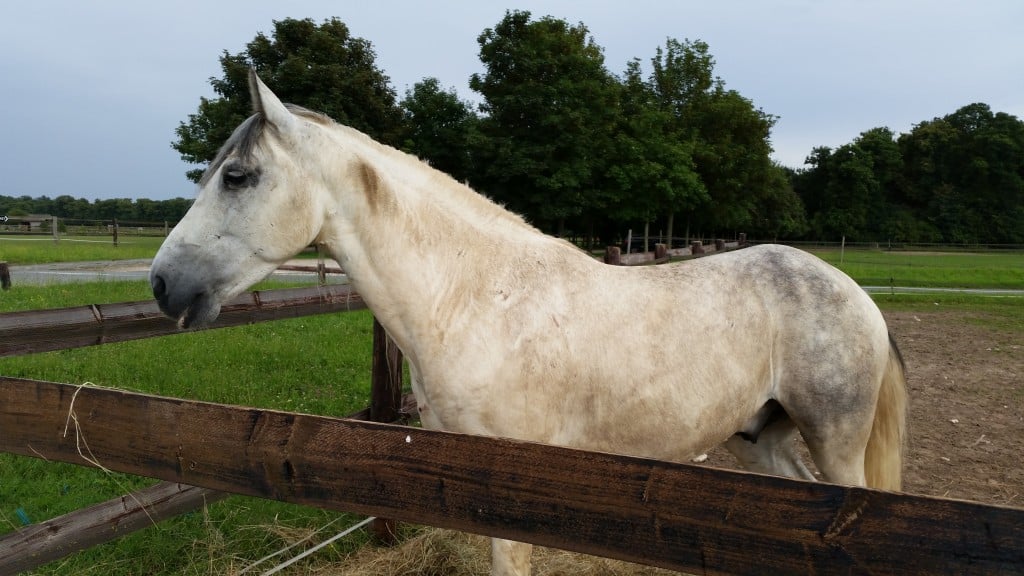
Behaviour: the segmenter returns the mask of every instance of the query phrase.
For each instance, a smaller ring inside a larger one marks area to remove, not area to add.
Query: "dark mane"
[[[204,187],[228,157],[235,155],[244,162],[249,160],[262,137],[266,122],[265,116],[262,111],[258,111],[241,123],[221,147],[213,161],[208,166],[199,183],[200,187]],[[328,116],[291,104],[285,104],[290,112],[302,118],[321,124],[329,124],[334,122]]]

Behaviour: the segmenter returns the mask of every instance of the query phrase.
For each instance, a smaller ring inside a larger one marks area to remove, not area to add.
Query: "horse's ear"
[[[253,104],[254,112],[263,114],[269,124],[275,127],[282,133],[286,133],[295,123],[295,118],[291,113],[277,97],[260,79],[254,69],[250,68],[249,79],[249,84],[251,99]]]

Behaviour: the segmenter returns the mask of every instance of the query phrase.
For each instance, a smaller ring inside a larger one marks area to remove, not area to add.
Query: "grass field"
[[[161,395],[329,415],[345,415],[363,407],[368,403],[372,318],[367,311],[311,317],[28,356],[0,359],[0,374],[78,384],[89,383]],[[252,562],[333,521],[339,528],[355,520],[344,515],[263,500],[235,497],[44,567],[37,574],[113,575],[234,574]],[[150,484],[151,480],[40,460],[0,454],[0,533],[124,494],[126,490]],[[854,251],[831,250],[814,252],[843,269],[863,284],[916,286],[1024,287],[1024,254],[919,254]],[[15,287],[0,294],[0,312],[149,299],[151,293],[146,281]],[[987,313],[985,321],[1024,335],[1024,298],[995,298],[956,294],[948,295],[879,295],[874,298],[885,309],[967,308]],[[333,561],[366,542],[362,535],[337,542],[316,557]],[[75,257],[51,254],[52,259],[110,259],[100,251],[118,251],[125,247],[88,246]],[[39,252],[54,250],[54,244],[26,248],[19,257],[31,262],[44,261]],[[151,257],[160,242],[154,242],[145,254],[124,257]],[[308,573],[313,565],[305,565],[290,574]],[[16,261],[4,250],[0,260]],[[11,245],[0,239],[0,251]]]
[[[127,236],[121,239],[118,245],[114,246],[110,238],[93,236],[85,237],[61,237],[60,242],[54,242],[52,238],[44,236],[12,236],[0,235],[0,262],[5,261],[11,264],[39,264],[57,262],[69,262],[103,260],[117,260],[151,258],[155,255],[164,237]]]
[[[823,250],[811,250],[811,252],[844,271],[863,286],[883,286],[999,288],[1024,289],[1024,252],[974,252],[940,253],[904,251],[852,250],[827,249]]]
[[[168,396],[328,415],[344,416],[368,405],[372,317],[367,311],[317,316],[64,351],[0,359],[0,374],[76,384],[87,383]],[[252,561],[294,542],[298,537],[336,520],[338,530],[355,520],[344,515],[258,499],[235,497],[210,505],[206,511],[189,514],[44,567],[38,574],[86,575],[189,574],[234,574]],[[0,532],[7,532],[28,522],[37,522],[124,494],[127,490],[148,485],[152,480],[0,453]],[[108,282],[40,287],[18,287],[0,295],[0,312],[150,298],[147,282]],[[358,536],[337,543],[322,553],[334,560],[366,541]]]

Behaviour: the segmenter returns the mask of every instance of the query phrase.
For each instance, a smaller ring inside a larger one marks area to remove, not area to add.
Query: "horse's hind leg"
[[[491,576],[530,576],[532,545],[524,543],[494,538],[492,542],[492,557]]]
[[[744,469],[755,472],[808,480],[815,480],[813,474],[808,470],[796,449],[795,441],[798,431],[794,423],[787,415],[767,424],[759,433],[754,441],[735,434],[724,445],[737,459]]]

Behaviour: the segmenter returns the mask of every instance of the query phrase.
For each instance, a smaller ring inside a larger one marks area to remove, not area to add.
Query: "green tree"
[[[253,67],[282,100],[322,112],[339,122],[356,128],[383,142],[397,143],[402,116],[388,78],[375,64],[375,54],[369,42],[351,35],[343,22],[333,18],[318,25],[310,19],[274,21],[272,38],[260,33],[238,54],[223,53],[220,59],[223,77],[209,79],[217,98],[200,98],[199,109],[176,129],[178,139],[171,144],[185,161],[196,164],[208,164],[234,128],[250,114],[251,104],[248,91],[248,69]],[[187,176],[195,182],[202,176],[203,168],[188,171]]]
[[[1024,124],[1014,116],[1004,113],[993,113],[987,104],[976,103],[961,108],[952,114],[921,123],[899,138],[898,143],[903,156],[904,197],[908,206],[937,231],[943,241],[951,242],[1024,243]]]
[[[723,80],[714,76],[714,60],[706,43],[701,41],[680,41],[670,38],[651,60],[652,70],[648,83],[657,104],[667,116],[667,129],[675,139],[691,143],[693,161],[701,186],[679,193],[675,209],[687,215],[688,223],[701,225],[709,230],[748,227],[769,216],[766,208],[770,203],[777,210],[800,207],[791,197],[785,202],[772,201],[786,195],[784,174],[771,160],[770,133],[776,118],[754,107],[752,102],[733,90],[726,90]],[[800,219],[799,215],[787,215],[786,219],[795,222]],[[671,231],[672,215],[670,211],[669,219]]]
[[[610,152],[616,112],[617,81],[605,68],[602,50],[596,45],[583,24],[572,25],[549,16],[532,22],[529,12],[511,11],[493,28],[486,29],[479,37],[480,58],[487,72],[471,76],[470,87],[482,95],[482,154],[480,176],[486,191],[515,210],[522,212],[539,224],[563,232],[566,220],[582,215],[603,179],[603,166]]]
[[[620,101],[619,127],[616,132],[614,161],[608,164],[608,175],[619,194],[610,197],[608,204],[618,219],[624,221],[641,221],[646,225],[661,216],[674,214],[678,210],[692,210],[708,199],[692,159],[693,141],[680,137],[673,124],[673,112],[658,104],[658,94],[642,77],[639,61],[635,59],[628,63],[622,82]]]
[[[426,78],[407,91],[401,103],[405,121],[402,147],[407,151],[427,161],[434,167],[461,181],[469,180],[474,174],[473,158],[470,152],[477,143],[479,119],[472,109],[472,105],[459,99],[454,90],[443,90],[437,78]]]

